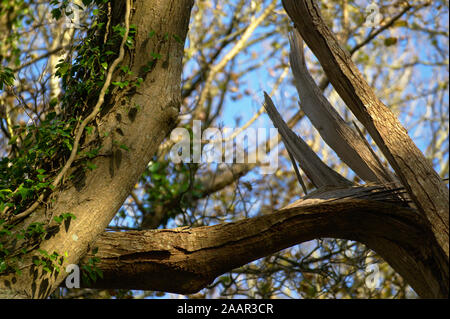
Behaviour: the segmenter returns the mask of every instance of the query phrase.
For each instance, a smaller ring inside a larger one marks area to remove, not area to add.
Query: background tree
[[[136,0],[128,11],[124,4],[101,1],[51,2],[17,1],[2,1],[0,51],[2,59],[2,159],[1,194],[3,291],[19,296],[44,297],[55,290],[65,275],[59,262],[75,263],[90,249],[91,253],[83,257],[85,285],[107,289],[60,290],[59,297],[143,297],[155,294],[154,290],[190,293],[208,287],[190,297],[227,296],[312,298],[335,297],[414,297],[415,293],[398,273],[365,246],[355,241],[324,238],[323,234],[344,238],[361,239],[343,226],[334,233],[323,222],[310,230],[296,226],[306,234],[289,237],[295,227],[276,229],[282,238],[262,252],[256,249],[267,236],[251,242],[246,238],[236,249],[242,249],[242,258],[235,258],[221,270],[209,273],[207,269],[181,271],[169,286],[163,276],[160,283],[154,277],[163,272],[164,260],[178,257],[165,244],[180,248],[190,230],[138,233],[129,232],[184,226],[201,231],[196,227],[242,221],[238,228],[226,231],[239,237],[247,218],[262,216],[256,221],[249,218],[248,225],[257,229],[258,221],[269,222],[274,215],[270,214],[305,195],[298,182],[287,152],[280,143],[280,166],[272,176],[259,174],[259,163],[222,165],[174,164],[169,157],[171,129],[177,126],[192,129],[193,120],[202,120],[202,127],[265,127],[272,124],[264,114],[264,90],[270,92],[285,120],[331,168],[355,183],[370,182],[343,163],[306,119],[298,101],[289,55],[288,33],[292,31],[292,22],[279,1],[197,1],[190,12],[191,2],[154,1],[151,5]],[[448,2],[378,2],[382,19],[376,27],[367,27],[366,1],[325,1],[320,3],[321,14],[377,95],[402,122],[443,179],[448,176]],[[321,91],[347,124],[357,121],[333,88],[314,55],[306,50],[305,57],[309,72]],[[227,241],[219,226],[216,238],[208,227],[209,239],[191,239],[193,250]],[[348,202],[332,207],[338,211],[356,205],[378,211],[387,207],[374,205],[374,194],[371,202]],[[380,289],[370,289],[367,285],[374,264],[380,272]],[[359,121],[358,123],[386,171],[389,165]],[[424,296],[441,295],[446,287],[434,290],[414,282]],[[305,179],[308,193],[318,186],[312,181]],[[120,67],[107,82],[116,58]],[[76,14],[78,6],[87,6],[86,15]],[[123,272],[113,273],[118,258]],[[353,219],[353,228],[362,227],[363,221]],[[410,232],[409,228],[393,224],[394,229]],[[82,133],[78,149],[74,150],[78,132]],[[183,265],[185,254],[171,265]],[[183,42],[191,15],[183,56]],[[64,16],[80,19],[70,24]],[[111,249],[111,243],[117,244],[123,251]],[[198,260],[207,260],[210,256],[198,254]],[[138,250],[133,235],[143,244]],[[71,168],[62,177],[61,170],[65,167]],[[104,233],[93,242],[106,228],[114,233]],[[234,253],[228,249],[214,254]],[[72,152],[76,156],[68,167]],[[443,273],[448,272],[448,257]],[[30,275],[23,269],[34,268]],[[142,293],[126,289],[144,289]]]

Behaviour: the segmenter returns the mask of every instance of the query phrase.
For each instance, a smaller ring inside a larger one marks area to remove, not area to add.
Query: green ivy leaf
[[[8,68],[9,67],[4,67],[0,65],[0,90],[2,90],[4,84],[11,86],[13,85],[15,77],[13,72],[12,69]]]
[[[150,55],[155,59],[159,59],[163,56],[161,54],[153,52],[151,52]]]
[[[51,13],[52,17],[57,20],[59,20],[61,18],[62,14],[61,10],[58,8],[56,8],[52,10]]]
[[[92,126],[88,126],[84,128],[86,129],[88,135],[92,135],[91,134],[93,130],[93,127]]]
[[[119,88],[123,89],[125,87],[130,83],[127,81],[119,82],[121,81],[116,81],[111,83],[114,84],[112,85],[119,86]]]
[[[55,222],[59,224],[62,223],[63,219],[61,216],[55,216],[54,219]]]
[[[31,189],[26,187],[22,187],[24,186],[22,184],[18,189],[17,191],[20,195],[23,201],[24,200],[28,198],[31,197],[32,193],[33,193]]]
[[[181,39],[178,35],[174,34],[172,35],[176,42],[177,42],[181,44],[183,44],[182,40]]]
[[[93,170],[97,168],[97,165],[93,163],[88,161],[87,163],[86,161],[86,166],[88,169]]]
[[[397,43],[398,39],[395,37],[388,37],[390,38],[386,38],[384,41],[385,46],[389,46],[394,45]]]
[[[125,144],[121,144],[119,147],[127,151],[129,151],[129,149]]]

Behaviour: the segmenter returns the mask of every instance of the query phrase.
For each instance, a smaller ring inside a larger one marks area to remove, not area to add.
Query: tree
[[[227,223],[168,229],[153,229],[194,208],[200,200],[234,182],[257,165],[242,164],[219,169],[218,174],[194,178],[200,169],[198,164],[176,165],[171,183],[166,176],[168,151],[173,144],[170,140],[161,145],[179,123],[180,108],[190,107],[193,119],[203,120],[207,128],[219,114],[226,94],[219,97],[219,105],[214,113],[215,78],[225,75],[223,93],[235,75],[222,72],[244,47],[257,26],[267,20],[278,1],[271,1],[258,17],[251,19],[248,27],[235,32],[238,16],[219,32],[226,35],[211,56],[200,56],[198,68],[184,86],[180,87],[184,51],[193,1],[127,1],[121,2],[91,1],[73,2],[79,5],[96,4],[97,8],[82,42],[76,43],[76,33],[52,33],[53,46],[47,56],[65,50],[59,61],[49,60],[51,92],[41,94],[34,122],[28,126],[12,125],[10,111],[16,102],[26,111],[29,98],[13,82],[14,68],[2,66],[1,75],[5,91],[6,128],[3,133],[9,140],[9,154],[2,159],[2,189],[1,296],[20,298],[46,298],[59,287],[67,274],[63,271],[66,265],[80,263],[91,281],[84,285],[97,288],[158,290],[188,294],[207,286],[218,276],[248,263],[299,243],[318,238],[343,238],[363,243],[381,256],[423,297],[448,297],[448,189],[433,167],[412,141],[394,114],[380,101],[327,25],[313,1],[283,1],[283,5],[296,30],[291,39],[290,65],[301,102],[301,112],[286,124],[269,96],[265,96],[264,106],[279,131],[291,159],[297,161],[310,182],[303,190],[316,189],[301,199],[272,212]],[[308,145],[290,129],[303,114],[309,118],[324,140],[366,185],[355,184],[322,161]],[[1,16],[2,39],[1,52],[10,52],[7,61],[12,61],[20,44],[11,25],[23,20],[27,3],[15,0]],[[394,171],[389,170],[365,139],[364,132],[349,126],[322,94],[329,82],[376,144]],[[104,232],[129,195],[143,214],[142,227],[150,230]],[[325,75],[317,87],[306,66],[302,38],[318,59]],[[145,177],[151,174],[152,190],[144,191],[151,206],[150,212],[134,190],[136,182]],[[415,6],[405,5],[385,26],[385,30],[408,11],[416,12],[430,3]],[[53,17],[62,19],[71,3],[54,1]],[[62,91],[58,91],[55,76],[62,79]],[[190,42],[209,42],[199,35]],[[234,47],[222,56],[221,52],[230,43]],[[245,0],[236,3],[236,10],[244,8]],[[189,99],[203,85],[194,102]],[[299,182],[303,178],[294,163]]]

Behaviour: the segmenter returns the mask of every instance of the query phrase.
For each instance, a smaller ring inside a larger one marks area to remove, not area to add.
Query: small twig
[[[62,46],[60,46],[56,48],[47,52],[46,53],[35,58],[22,64],[19,66],[13,69],[14,72],[17,72],[24,68],[29,66],[37,62],[54,54],[57,53],[62,50],[66,48]]]
[[[390,27],[400,18],[408,11],[414,7],[409,4],[407,4],[400,12],[391,19],[384,25],[371,34],[365,39],[361,42],[359,43],[350,50],[351,55],[362,47],[369,43],[372,40],[379,34]],[[419,9],[423,7],[425,5],[421,5],[416,8]]]
[[[31,213],[38,207],[42,200],[44,196],[45,195],[41,194],[38,199],[38,200],[33,203],[28,209],[21,213],[13,216],[9,221],[11,223],[13,223],[18,220],[27,216]]]
[[[133,189],[130,194],[132,198],[136,204],[138,208],[142,213],[143,214],[145,214],[147,211],[143,205],[143,204],[139,199],[137,195],[135,193]]]
[[[23,109],[26,115],[32,120],[36,127],[38,125],[36,121],[33,117],[33,116],[28,113],[27,108],[27,104],[23,97],[22,97],[20,93],[16,93],[13,86],[6,86],[7,91],[16,98],[20,105],[21,104],[23,107]]]
[[[254,122],[259,118],[259,117],[265,110],[264,106],[262,106],[253,116],[252,118],[241,127],[233,132],[230,136],[222,139],[222,142],[226,142],[234,139]],[[283,72],[278,79],[271,91],[269,95],[271,96],[275,93],[277,89],[288,73],[289,69],[287,66],[283,71]]]

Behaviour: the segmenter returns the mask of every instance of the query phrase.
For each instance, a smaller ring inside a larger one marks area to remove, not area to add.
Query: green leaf
[[[42,249],[38,249],[38,252],[48,258],[49,257],[48,252]]]
[[[63,62],[56,65],[57,71],[55,73],[56,76],[62,77],[66,74],[69,69],[70,65],[67,63]]]
[[[58,103],[58,99],[56,98],[52,98],[49,102],[50,107],[52,107],[52,108],[56,106]]]
[[[59,224],[62,223],[63,219],[61,216],[55,216],[54,219],[55,222]]]
[[[177,42],[181,44],[183,44],[182,40],[181,39],[178,35],[174,34],[172,35],[176,42]]]
[[[408,22],[405,20],[398,20],[394,22],[394,26],[397,27],[406,27],[408,26]]]
[[[28,198],[31,197],[32,193],[33,193],[31,189],[26,187],[22,187],[24,186],[22,184],[18,189],[17,191],[20,195],[23,201],[24,200]]]
[[[84,129],[86,129],[88,135],[90,135],[92,133],[93,129],[93,127],[92,126],[88,126]]]
[[[64,139],[63,142],[70,151],[72,151],[72,145],[68,139]]]
[[[149,167],[149,171],[152,173],[154,173],[158,171],[160,167],[161,164],[158,162],[154,162],[156,163],[152,163]]]
[[[93,163],[88,161],[87,163],[86,161],[86,166],[88,169],[93,170],[97,168],[97,167],[98,166]]]
[[[153,52],[151,52],[150,55],[155,59],[159,59],[163,56],[161,54]]]
[[[125,43],[126,44],[128,48],[132,48],[133,46],[133,39],[130,37],[128,37]]]
[[[70,213],[64,213],[60,216],[62,216],[64,220],[69,219],[74,219],[75,221],[76,217],[74,214]]]
[[[13,72],[12,69],[8,68],[9,67],[4,67],[0,65],[0,89],[3,89],[3,85],[5,84],[11,86],[13,85],[15,77]],[[19,63],[20,65],[20,61],[19,59]]]
[[[388,37],[390,38],[386,38],[384,41],[385,46],[389,46],[394,45],[397,43],[398,39],[395,37]]]
[[[113,85],[118,86],[122,89],[128,85],[130,83],[127,81],[122,82],[118,81],[114,81],[116,82],[112,82]]]
[[[141,77],[137,78],[137,79],[135,83],[135,86],[137,87],[141,87],[140,86],[143,82],[144,81],[142,77]]]
[[[8,145],[11,145],[15,143],[18,137],[18,135],[13,135],[15,136],[12,136],[8,142]]]
[[[118,25],[114,26],[113,27],[113,31],[119,33],[121,37],[122,36],[123,37],[125,33],[126,30],[124,26]]]
[[[59,20],[62,14],[60,9],[58,8],[56,8],[52,10],[51,13],[52,17],[57,20]]]
[[[121,144],[119,147],[127,151],[129,151],[129,149],[125,144]]]

